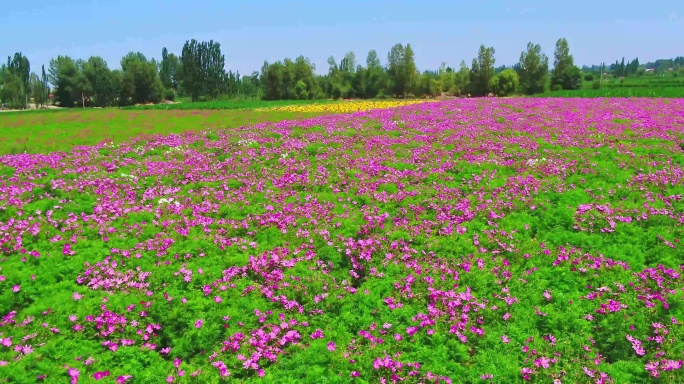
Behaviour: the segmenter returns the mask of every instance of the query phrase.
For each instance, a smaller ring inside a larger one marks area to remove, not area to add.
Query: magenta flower
[[[93,375],[94,379],[96,380],[100,380],[104,378],[104,377],[108,377],[110,374],[110,372],[108,371],[104,371],[100,372],[95,372]]]
[[[332,352],[336,350],[336,346],[334,342],[330,342],[329,344],[328,342],[327,349],[331,352]]]
[[[201,319],[197,320],[194,324],[195,328],[199,329],[200,328],[201,328],[203,324],[203,320]]]
[[[319,329],[316,329],[310,336],[311,339],[317,339],[324,338],[323,332]]]
[[[20,285],[14,285],[12,288],[12,292],[17,293],[21,290],[21,289]]]

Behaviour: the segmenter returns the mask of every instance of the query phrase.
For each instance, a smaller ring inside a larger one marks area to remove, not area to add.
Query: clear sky
[[[641,1],[606,1],[456,0],[309,0],[164,0],[28,0],[24,1],[4,1],[0,9],[0,58],[21,51],[29,58],[33,71],[59,54],[85,59],[92,55],[102,56],[113,68],[118,68],[121,57],[129,51],[139,51],[150,57],[160,58],[162,46],[179,55],[186,39],[215,40],[221,44],[228,69],[237,70],[244,75],[260,69],[265,59],[270,62],[303,54],[314,62],[319,73],[327,72],[326,58],[333,55],[339,60],[346,51],[355,51],[358,61],[364,62],[368,50],[376,49],[384,63],[389,48],[396,43],[410,43],[414,49],[419,69],[436,69],[442,61],[455,68],[463,59],[469,64],[481,43],[495,48],[496,65],[516,63],[528,41],[539,43],[551,60],[555,42],[560,37],[567,37],[577,65],[612,62],[625,56],[627,61],[637,55],[641,62],[684,55],[684,0]]]

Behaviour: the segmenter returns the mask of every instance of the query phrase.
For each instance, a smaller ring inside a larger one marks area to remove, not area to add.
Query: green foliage
[[[296,85],[295,87],[295,91],[296,97],[298,100],[305,100],[309,98],[309,94],[307,90],[307,85],[301,80],[299,80]]]
[[[519,86],[519,78],[517,73],[512,69],[506,69],[497,75],[493,76],[490,80],[490,88],[495,95],[499,96],[509,96],[515,93]]]
[[[221,52],[220,43],[212,41],[206,42],[199,42],[194,39],[188,41],[184,44],[180,60],[182,69],[183,87],[190,97],[192,101],[199,101],[200,96],[206,95],[215,100],[221,93],[225,91],[226,83],[226,74],[224,69],[225,61],[224,55]],[[167,85],[172,82],[172,77],[171,68],[175,63],[166,63],[169,66],[168,73],[165,72],[165,78]]]
[[[530,95],[544,92],[548,74],[548,57],[542,53],[540,45],[530,42],[527,46],[527,51],[521,53],[518,72],[520,79],[520,88],[523,94]]]
[[[148,60],[141,52],[131,52],[121,59],[122,75],[122,89],[120,99],[120,103],[124,105],[143,103],[155,103],[161,101],[163,88],[156,66],[155,62]]]
[[[149,60],[139,53],[130,53],[123,59],[127,64],[120,70],[111,70],[101,57],[94,56],[85,60],[59,55],[50,62],[48,73],[31,73],[28,58],[17,52],[0,70],[0,100],[13,110],[31,107],[31,99],[37,108],[49,105],[50,82],[53,86],[54,104],[61,107],[94,107],[127,106],[171,100],[206,102],[234,100],[272,100],[369,99],[437,97],[445,94],[453,96],[485,96],[491,93],[501,93],[492,80],[493,76],[504,70],[506,66],[494,67],[494,48],[481,46],[470,68],[462,61],[458,70],[442,64],[437,70],[418,71],[415,62],[415,54],[410,44],[396,44],[389,49],[386,63],[381,63],[375,50],[369,51],[364,65],[358,62],[354,52],[346,52],[338,63],[333,56],[328,59],[329,71],[322,75],[317,74],[315,65],[305,56],[263,64],[261,70],[245,75],[224,69],[225,59],[219,43],[188,40],[179,56],[162,48],[160,61]],[[657,60],[652,63],[641,64],[637,58],[627,62],[622,58],[613,64],[579,68],[575,66],[566,38],[557,40],[552,70],[549,74],[549,61],[539,44],[528,43],[518,62],[512,66],[519,76],[518,90],[525,95],[542,94],[547,86],[554,92],[597,88],[594,80],[605,72],[606,78],[600,88],[632,87],[645,89],[613,93],[657,96],[675,92],[667,90],[648,91],[644,88],[672,88],[684,86],[680,76],[684,71],[684,57]],[[162,105],[158,109],[178,109]]]
[[[552,90],[575,90],[580,89],[581,83],[581,72],[579,68],[574,65],[574,59],[569,50],[569,46],[567,41],[564,37],[557,41],[554,56],[554,66],[551,77],[551,86]]]
[[[494,55],[495,51],[493,47],[486,47],[482,44],[479,49],[477,58],[473,59],[470,71],[470,93],[474,96],[486,96],[491,90],[490,85],[491,85],[490,81],[494,74],[494,68],[495,60]]]
[[[564,69],[562,73],[556,75],[553,80],[555,82],[553,86],[559,85],[562,90],[576,90],[580,89],[581,85],[581,73],[578,67],[574,65]]]

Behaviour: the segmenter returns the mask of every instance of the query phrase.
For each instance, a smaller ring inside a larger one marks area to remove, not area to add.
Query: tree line
[[[252,98],[269,100],[304,99],[435,97],[444,94],[456,96],[505,96],[517,93],[530,95],[548,90],[571,90],[581,88],[582,70],[575,65],[567,40],[563,37],[556,42],[552,65],[539,44],[529,43],[514,66],[495,66],[495,48],[482,45],[469,67],[464,60],[457,69],[443,64],[435,70],[418,71],[415,61],[415,54],[410,44],[395,44],[388,52],[385,63],[381,62],[380,55],[374,49],[367,53],[365,62],[358,61],[354,52],[346,52],[339,60],[332,56],[327,60],[328,72],[322,75],[317,75],[315,66],[307,57],[287,58],[271,63],[265,62],[260,70],[245,76],[225,68],[225,57],[218,42],[187,40],[179,55],[168,52],[167,48],[162,48],[160,61],[138,52],[130,52],[122,58],[118,69],[111,69],[103,58],[94,55],[86,60],[61,55],[51,60],[46,71],[43,65],[39,75],[31,70],[29,59],[20,52],[8,57],[7,63],[0,66],[0,100],[11,108],[24,108],[31,102],[41,107],[51,101],[63,107],[106,107],[159,102],[185,96],[193,101],[227,98]],[[624,59],[609,68],[621,76],[632,74],[640,67],[638,59],[625,64]]]

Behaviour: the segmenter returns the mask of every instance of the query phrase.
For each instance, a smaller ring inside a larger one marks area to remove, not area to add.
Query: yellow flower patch
[[[337,103],[325,104],[297,105],[254,109],[257,111],[272,111],[295,112],[310,113],[314,112],[335,113],[349,113],[379,109],[386,109],[433,101],[435,100],[400,100],[378,101],[346,101]]]

